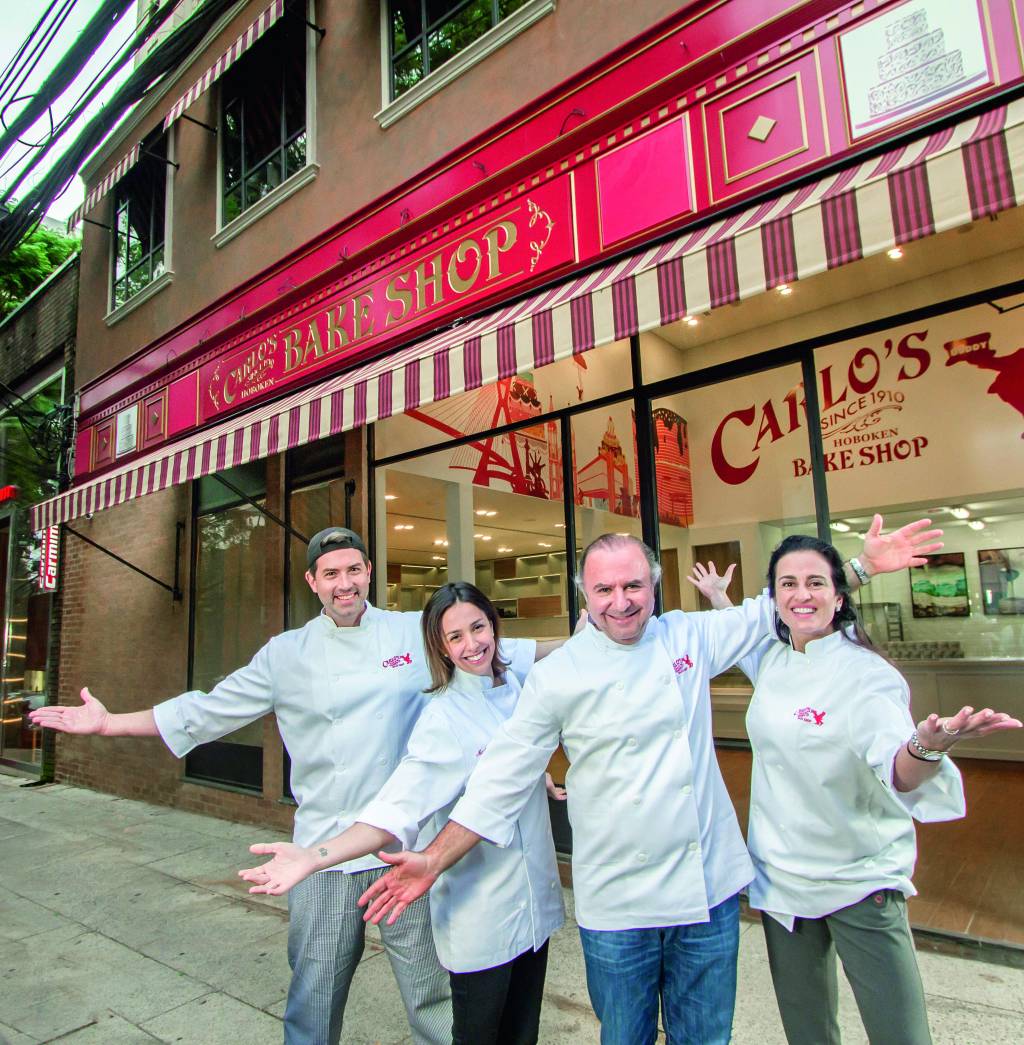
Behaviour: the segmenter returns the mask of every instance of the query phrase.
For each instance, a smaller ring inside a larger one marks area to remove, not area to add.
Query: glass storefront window
[[[553,412],[628,391],[633,387],[629,341],[619,341],[534,369],[389,418],[375,424],[376,456],[383,458],[440,445],[447,440],[512,424],[540,419]],[[551,481],[542,462],[542,475],[531,480],[524,464],[522,475],[515,473],[511,466],[507,470],[518,492],[527,492],[541,480],[550,487]]]
[[[878,510],[890,528],[926,515],[945,532],[943,550],[924,567],[878,578],[858,595],[869,632],[910,679],[917,711],[950,714],[965,704],[997,707],[1018,716],[1024,711],[1020,685],[1024,648],[1024,491],[1019,484],[1024,471],[1024,401],[1020,394],[1020,319],[1014,310],[1002,313],[984,305],[881,331],[872,337],[832,345],[816,352],[829,500],[835,544],[847,555]],[[1013,732],[958,746],[958,756],[1024,758],[1024,739]]]
[[[251,658],[270,637],[269,609],[279,595],[269,590],[273,572],[267,569],[273,547],[266,517],[252,505],[242,501],[212,476],[200,481],[195,526],[195,576],[193,590],[194,634],[191,655],[191,687],[207,691]],[[263,764],[263,721],[257,720],[218,741],[198,747],[186,757],[186,775],[191,778],[261,791]],[[228,480],[262,503],[265,493],[264,466],[262,462],[223,473]]]
[[[699,610],[709,608],[686,578],[696,562],[714,562],[720,574],[733,561],[737,566],[729,593],[734,602],[759,593],[764,588],[768,557],[780,540],[791,533],[817,534],[800,367],[792,365],[664,397],[652,403],[654,454],[665,609]],[[711,689],[715,738],[746,739],[745,714],[753,687],[737,667],[715,679]]]

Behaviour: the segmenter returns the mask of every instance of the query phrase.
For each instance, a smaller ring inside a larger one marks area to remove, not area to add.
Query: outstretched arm
[[[250,846],[251,853],[272,856],[271,860],[259,866],[239,870],[238,876],[254,885],[249,890],[250,894],[280,895],[288,891],[313,873],[366,855],[385,845],[391,845],[396,841],[395,836],[384,830],[358,821],[341,834],[320,844],[304,847],[289,843],[258,843]]]
[[[481,840],[481,836],[454,822],[450,821],[423,852],[405,851],[396,854],[380,853],[380,858],[393,865],[392,869],[376,881],[357,901],[360,906],[369,906],[363,919],[378,924],[388,914],[387,924],[391,926],[408,906],[427,892],[442,872],[457,862]]]
[[[918,743],[927,750],[944,752],[952,749],[956,743],[965,739],[979,738],[994,732],[1022,727],[1022,722],[1005,713],[999,713],[987,708],[977,712],[966,706],[953,716],[945,719],[933,714],[918,724],[916,732]],[[914,750],[911,739],[896,754],[892,779],[897,790],[903,792],[914,791],[939,771],[942,760],[927,760]]]
[[[910,567],[924,565],[927,561],[926,556],[942,549],[943,544],[939,539],[943,534],[943,530],[927,528],[931,526],[931,519],[919,519],[888,534],[882,534],[883,517],[876,513],[865,536],[863,551],[857,559],[870,578],[880,573],[895,572]],[[852,590],[859,588],[862,582],[848,562],[845,567],[846,576]]]
[[[110,713],[103,704],[92,695],[87,686],[80,693],[82,703],[78,705],[41,707],[30,712],[29,717],[33,725],[66,733],[111,736],[158,736],[158,731],[152,709],[138,712],[118,714]]]
[[[705,568],[702,563],[696,562],[691,573],[686,579],[697,588],[704,597],[708,599],[714,609],[722,609],[730,607],[734,604],[727,593],[736,565],[735,563],[729,565],[724,575],[718,576],[716,565],[710,561]]]

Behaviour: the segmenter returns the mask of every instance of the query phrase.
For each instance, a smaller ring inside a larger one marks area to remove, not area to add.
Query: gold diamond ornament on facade
[[[760,115],[756,120],[748,132],[748,137],[755,140],[762,142],[766,141],[776,125],[777,121],[764,115]]]

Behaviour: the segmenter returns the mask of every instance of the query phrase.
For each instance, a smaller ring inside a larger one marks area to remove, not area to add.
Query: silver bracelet
[[[851,557],[848,561],[851,568],[862,586],[867,586],[870,582],[871,578],[857,557]]]
[[[920,759],[931,762],[936,762],[941,760],[945,755],[947,751],[925,748],[919,741],[916,729],[912,734],[909,743],[914,750]]]

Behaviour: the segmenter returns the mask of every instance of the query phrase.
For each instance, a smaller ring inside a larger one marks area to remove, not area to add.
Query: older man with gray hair
[[[515,713],[495,735],[443,831],[424,851],[382,856],[396,867],[368,890],[361,902],[374,899],[368,917],[392,921],[448,867],[483,839],[505,847],[512,840],[516,818],[551,753],[561,741],[571,764],[566,783],[574,841],[573,883],[590,996],[601,1023],[603,1045],[644,1045],[657,1039],[659,1001],[668,1041],[725,1044],[730,1038],[735,997],[739,892],[754,874],[714,752],[709,680],[738,661],[773,629],[774,605],[765,594],[732,609],[703,613],[670,612],[653,617],[660,567],[651,549],[637,538],[606,533],[583,551],[578,582],[586,599],[590,624],[530,673]],[[924,520],[883,538],[877,515],[849,578],[903,568],[932,548]]]

